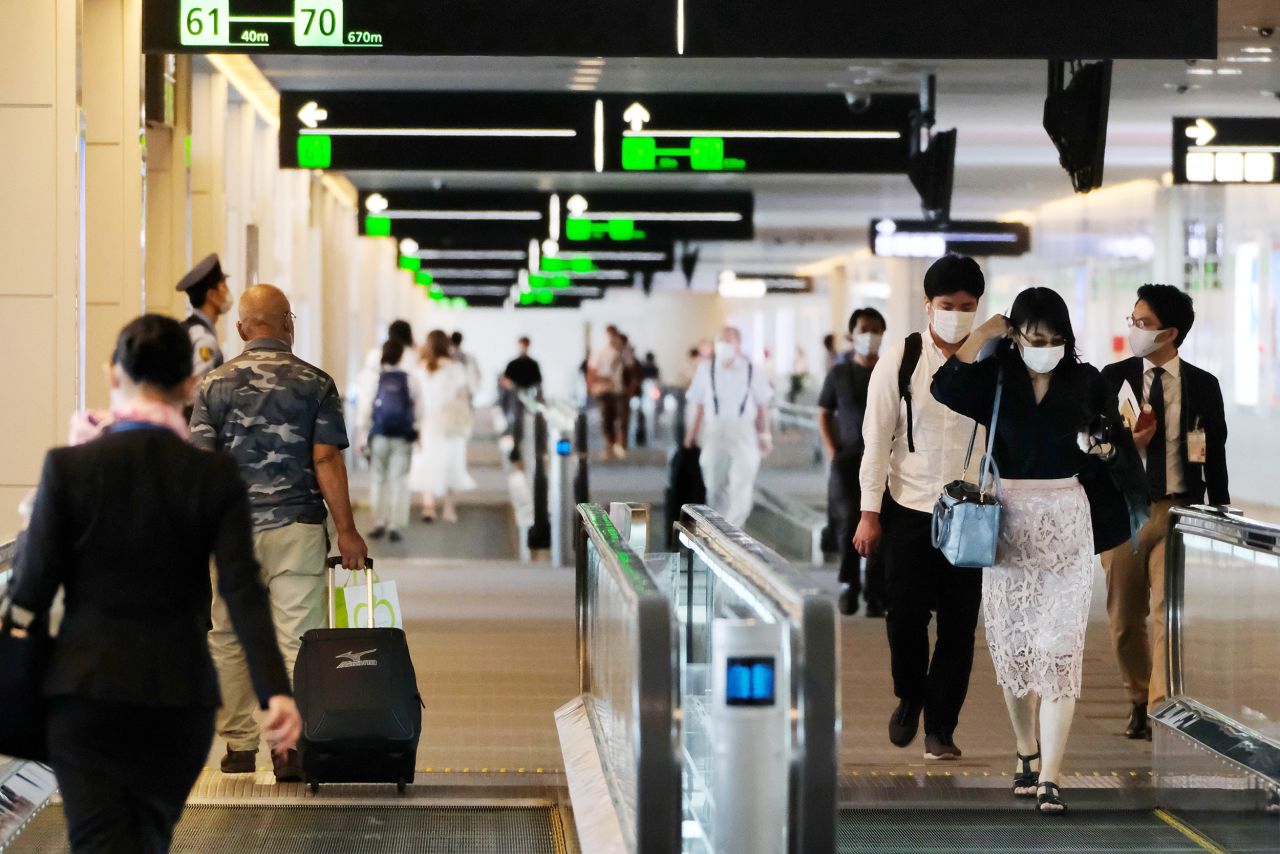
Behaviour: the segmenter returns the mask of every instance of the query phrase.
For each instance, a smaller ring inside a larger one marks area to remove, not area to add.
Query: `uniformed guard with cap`
[[[210,371],[222,365],[224,359],[217,340],[216,321],[231,310],[233,300],[226,283],[227,276],[222,269],[218,255],[214,253],[205,257],[180,280],[176,289],[187,294],[193,311],[182,324],[190,336],[193,346],[193,376],[200,380]]]

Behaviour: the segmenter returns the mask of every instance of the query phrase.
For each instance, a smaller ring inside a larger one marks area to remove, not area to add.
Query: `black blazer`
[[[45,459],[31,522],[17,557],[11,593],[14,604],[39,613],[48,609],[60,584],[65,590],[65,611],[44,684],[45,696],[72,696],[151,706],[214,708],[220,704],[217,678],[206,643],[211,597],[209,557],[216,556],[219,593],[225,598],[235,630],[245,649],[254,688],[263,704],[274,694],[289,694],[289,683],[275,636],[267,593],[259,580],[259,567],[254,557],[247,490],[231,457],[198,450],[167,429],[150,427],[109,433],[85,445],[51,450]]]
[[[1192,503],[1204,503],[1207,497],[1208,504],[1225,505],[1230,503],[1225,447],[1227,436],[1224,402],[1217,377],[1181,359],[1181,434],[1184,440],[1180,445],[1186,491]],[[1144,402],[1143,359],[1132,357],[1102,368],[1103,377],[1117,394],[1125,381],[1129,383],[1140,404]],[[1198,422],[1206,434],[1206,461],[1204,465],[1192,464],[1187,460],[1185,436]]]

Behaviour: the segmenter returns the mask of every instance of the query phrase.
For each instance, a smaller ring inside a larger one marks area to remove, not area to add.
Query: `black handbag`
[[[0,608],[0,698],[0,754],[20,759],[47,761],[46,705],[42,692],[44,678],[52,652],[53,641],[50,635],[47,615],[41,613],[26,621],[13,613],[13,609],[6,601]]]
[[[1136,543],[1137,533],[1149,517],[1150,505],[1145,475],[1128,429],[1104,415],[1098,415],[1086,430],[1092,444],[1111,444],[1115,451],[1108,460],[1093,455],[1088,457],[1078,476],[1088,499],[1094,538],[1095,554],[1100,554],[1130,541]]]

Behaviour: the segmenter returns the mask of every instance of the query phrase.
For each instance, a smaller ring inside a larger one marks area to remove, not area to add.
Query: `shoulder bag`
[[[46,711],[42,688],[52,648],[47,615],[24,612],[4,599],[0,601],[0,698],[0,754],[16,758],[43,761],[47,760],[46,729]]]
[[[964,472],[961,478],[946,485],[935,504],[932,516],[932,543],[953,566],[967,568],[983,568],[995,564],[1002,505],[1002,496],[999,472],[993,456],[994,444],[1003,388],[1003,367],[1001,367],[997,382],[986,450],[981,459],[978,483],[967,482],[967,477],[979,425],[975,423],[966,454]]]

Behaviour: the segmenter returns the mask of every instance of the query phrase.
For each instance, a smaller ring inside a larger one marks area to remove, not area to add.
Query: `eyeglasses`
[[[1149,320],[1145,318],[1136,318],[1131,315],[1125,318],[1127,325],[1131,328],[1136,328],[1142,330],[1158,330],[1162,328],[1157,320]]]

